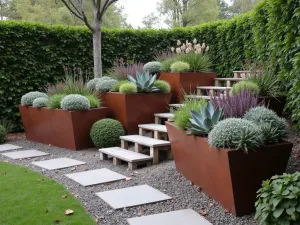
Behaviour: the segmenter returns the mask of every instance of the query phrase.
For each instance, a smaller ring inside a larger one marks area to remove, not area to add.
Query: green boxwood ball
[[[163,63],[162,61],[161,68],[161,72],[171,72],[171,65],[174,63],[178,61],[178,59],[176,58],[168,58],[170,59],[166,59]]]
[[[165,93],[165,94],[170,93],[171,89],[171,87],[168,82],[161,80],[157,80],[154,82],[154,86],[158,88],[160,91],[160,92]]]
[[[1,125],[0,126],[0,143],[4,143],[7,139],[7,132],[5,128]]]
[[[135,84],[131,83],[124,83],[126,84],[122,84],[120,87],[119,92],[122,94],[133,94],[137,93],[137,86]]]
[[[31,106],[33,105],[33,101],[37,98],[42,97],[46,98],[48,97],[47,94],[40,92],[30,92],[22,96],[21,101],[21,105],[26,106]]]
[[[190,66],[189,63],[184,62],[180,61],[173,63],[170,68],[171,70],[171,72],[177,72],[179,73],[184,72],[188,72],[190,70]]]
[[[95,146],[101,148],[116,147],[120,146],[120,136],[123,136],[125,133],[121,123],[119,121],[111,119],[104,119],[97,121],[92,127],[90,132],[90,136]]]
[[[33,102],[33,107],[39,108],[41,107],[45,107],[47,106],[48,98],[42,97],[38,97],[40,98],[36,98]]]
[[[77,94],[70,94],[72,95],[68,95],[62,99],[61,104],[61,108],[64,110],[71,111],[82,110],[86,110],[90,109],[90,103],[88,99],[84,96]]]
[[[117,83],[112,87],[111,91],[114,92],[119,92],[120,86],[124,84],[131,83],[127,80],[119,80],[121,81],[117,81],[119,82]]]
[[[234,91],[237,95],[238,94],[242,91],[246,89],[247,90],[252,91],[253,94],[259,94],[259,86],[255,83],[251,81],[247,81],[248,80],[244,81],[241,81],[233,85],[230,91],[230,95],[232,95]]]

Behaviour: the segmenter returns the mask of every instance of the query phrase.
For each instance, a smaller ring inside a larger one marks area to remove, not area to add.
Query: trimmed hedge
[[[144,63],[154,60],[155,53],[175,45],[178,38],[182,41],[197,39],[201,42],[206,42],[210,47],[210,54],[214,64],[212,69],[221,77],[232,76],[232,71],[241,69],[240,61],[258,59],[265,61],[269,59],[272,66],[281,77],[286,90],[290,90],[288,94],[288,107],[295,122],[300,121],[300,83],[299,79],[300,73],[300,0],[264,0],[253,11],[236,17],[230,20],[217,21],[194,27],[165,30],[141,29],[137,30],[129,29],[104,29],[102,37],[103,63],[105,70],[111,67],[116,58],[133,59]],[[63,65],[72,65],[85,69],[93,67],[92,48],[92,39],[90,31],[84,27],[70,27],[58,25],[52,26],[35,23],[15,21],[0,21],[0,28],[0,94],[0,117],[14,117],[16,121],[20,121],[17,105],[21,96],[30,91],[42,91],[46,85],[64,77]]]

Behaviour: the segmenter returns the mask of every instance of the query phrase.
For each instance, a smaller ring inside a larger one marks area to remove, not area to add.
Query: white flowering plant
[[[196,38],[191,42],[190,43],[187,39],[185,43],[181,43],[181,41],[179,40],[177,40],[177,46],[176,48],[174,47],[171,48],[171,51],[177,54],[188,54],[192,53],[199,54],[204,54],[208,52],[209,50],[209,46],[208,46],[203,42],[202,44],[198,43],[197,39]]]

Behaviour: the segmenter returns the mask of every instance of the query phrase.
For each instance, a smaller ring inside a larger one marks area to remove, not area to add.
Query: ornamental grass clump
[[[122,84],[119,89],[119,92],[122,94],[136,94],[138,90],[137,91],[137,86],[135,84],[131,83],[124,83],[126,84]]]
[[[156,74],[160,73],[161,69],[161,65],[163,65],[159,62],[155,61],[151,62],[148,62],[148,63],[144,65],[143,70],[144,72],[148,72],[150,74]]]
[[[38,91],[34,92],[30,92],[22,96],[21,101],[21,105],[26,106],[31,106],[33,105],[33,101],[38,98],[41,97],[47,98],[48,97],[47,94],[41,92],[37,92]]]
[[[171,89],[171,87],[169,83],[165,81],[161,80],[157,80],[154,82],[154,86],[159,89],[159,92],[167,94],[170,93]]]
[[[67,95],[61,94],[56,94],[51,96],[50,96],[47,103],[47,107],[51,109],[60,109],[61,107],[61,103],[62,99]]]
[[[176,72],[180,73],[187,72],[190,70],[190,66],[189,63],[184,62],[180,61],[178,61],[174,63],[170,66],[171,72]]]
[[[229,148],[246,151],[246,154],[249,150],[253,150],[263,145],[264,143],[264,138],[261,129],[254,123],[250,121],[243,119],[233,118],[229,118],[219,122],[211,131],[208,136],[208,140],[210,145],[217,148]]]
[[[90,136],[95,146],[100,148],[104,148],[120,146],[120,136],[126,135],[125,134],[125,132],[123,128],[121,123],[119,121],[111,119],[104,119],[97,121],[92,127],[90,132]]]
[[[258,85],[255,83],[251,81],[241,81],[233,85],[230,91],[230,95],[233,95],[233,93],[239,94],[241,91],[246,90],[251,90],[253,94],[254,94],[258,95],[260,90],[259,89]]]
[[[251,90],[248,90],[244,89],[238,94],[234,92],[230,96],[229,91],[225,91],[225,93],[223,94],[219,93],[215,96],[211,96],[211,103],[212,103],[214,107],[218,107],[223,109],[224,111],[224,118],[242,118],[245,114],[248,111],[252,108],[259,106],[264,104],[264,102],[258,102],[258,96],[253,94]]]
[[[122,80],[118,81],[112,88],[111,91],[114,92],[119,92],[121,86],[124,84],[131,83],[127,80]]]
[[[98,97],[97,97],[94,95],[85,95],[87,96],[83,96],[85,97],[89,100],[90,104],[90,108],[99,108],[101,106],[101,102]]]
[[[280,142],[281,141],[287,136],[288,132],[288,125],[285,119],[281,118],[273,111],[262,106],[261,106],[250,109],[244,116],[244,119],[254,122],[257,126],[266,126],[266,124],[270,124],[270,127],[274,128],[273,132],[267,133],[269,132],[265,132],[265,135],[269,135],[273,134],[272,140],[276,142]],[[265,136],[265,143],[269,143],[271,142],[267,139],[271,137]]]
[[[144,64],[137,62],[124,62],[124,59],[120,59],[120,60],[114,63],[114,67],[113,68],[110,72],[115,79],[122,80],[127,79],[127,77],[128,75],[135,76],[137,72],[143,72],[143,70]]]
[[[114,79],[111,79],[107,80],[101,81],[96,84],[96,90],[102,92],[102,93],[107,92],[109,92],[112,88],[112,87],[118,83],[118,81]]]
[[[264,181],[261,188],[259,189],[257,198],[259,198],[255,204],[256,209],[255,218],[258,221],[259,225],[296,225],[300,223],[300,172],[296,172],[292,174],[275,175],[271,179]]]
[[[61,104],[61,108],[64,110],[69,111],[86,110],[90,109],[90,104],[89,100],[85,97],[81,95],[75,94],[71,94],[73,95],[68,95],[62,99]]]
[[[33,107],[39,108],[43,107],[47,107],[48,99],[49,98],[42,97],[38,97],[40,98],[36,98],[33,102]]]

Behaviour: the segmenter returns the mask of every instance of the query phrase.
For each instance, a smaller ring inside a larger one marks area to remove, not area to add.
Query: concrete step
[[[226,82],[226,85],[227,87],[231,87],[233,83],[234,83],[245,80],[244,78],[215,78],[215,86],[221,86],[221,82]]]
[[[145,146],[150,148],[150,154],[153,158],[153,163],[154,165],[159,163],[159,151],[162,150],[167,150],[168,152],[168,159],[173,159],[170,143],[169,141],[161,140],[156,139],[139,135],[128,135],[126,136],[122,136],[120,137],[121,141],[121,147],[125,149],[128,149],[128,143],[130,142],[135,144],[135,152],[136,152],[140,153]]]
[[[162,140],[163,139],[168,140],[167,130],[165,125],[155,124],[141,124],[143,125],[139,125],[139,135],[144,136],[146,136],[147,131],[149,131],[151,132],[153,136],[152,136],[153,138]]]
[[[209,93],[209,95],[215,95],[216,92],[227,91],[228,91],[232,88],[231,87],[227,87],[211,86],[198,86],[197,89],[197,95],[203,95],[203,92],[205,92],[205,94]]]
[[[153,157],[139,153],[117,147],[114,147],[110,148],[105,148],[99,149],[100,155],[100,160],[103,160],[108,159],[108,155],[113,157],[113,165],[117,165],[121,164],[121,160],[122,161],[128,162],[128,168],[132,170],[137,169],[137,165],[142,163],[146,163],[147,165],[151,165]]]
[[[162,124],[162,120],[164,119],[168,119],[169,120],[173,118],[174,114],[172,113],[156,113],[155,115],[154,113],[155,119],[155,124]]]
[[[200,99],[209,100],[212,98],[210,96],[196,95],[187,95],[184,97],[191,99]]]
[[[183,104],[169,104],[170,112],[173,113],[174,111],[175,110],[185,105]]]

